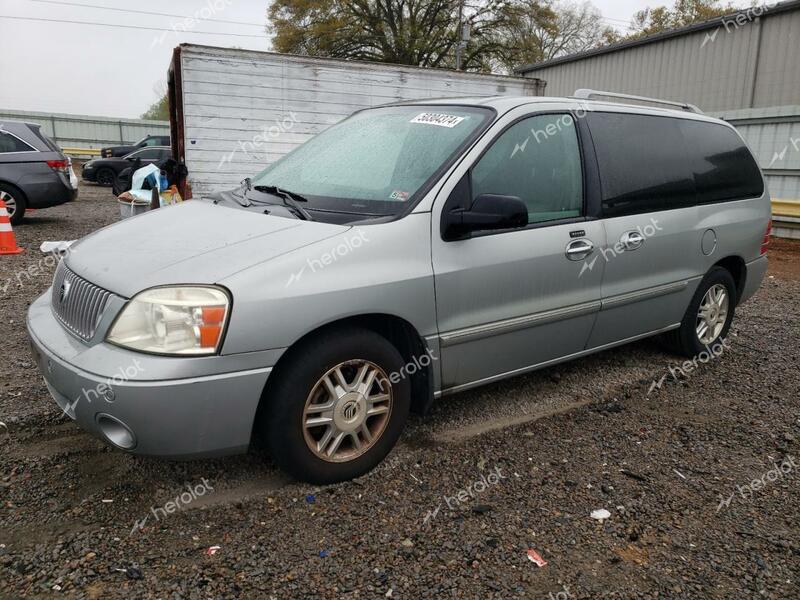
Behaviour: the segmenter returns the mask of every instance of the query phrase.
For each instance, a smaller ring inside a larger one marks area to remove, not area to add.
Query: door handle
[[[637,250],[643,246],[645,242],[645,239],[643,235],[637,231],[626,232],[621,238],[620,242],[626,250],[632,251]]]
[[[566,251],[566,257],[572,261],[579,261],[585,259],[594,252],[594,245],[588,240],[583,239],[581,240],[575,240],[568,245]]]

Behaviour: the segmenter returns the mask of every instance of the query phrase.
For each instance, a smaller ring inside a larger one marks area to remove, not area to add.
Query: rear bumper
[[[740,304],[745,302],[754,296],[762,284],[768,269],[768,256],[764,256],[746,265],[745,285],[739,300]]]
[[[26,196],[28,208],[39,209],[46,208],[60,205],[74,200],[77,196],[77,190],[73,189],[68,180],[62,176],[52,172],[48,177],[38,177],[29,181],[24,181],[19,184]]]
[[[149,379],[162,376],[165,362],[170,363],[169,370],[180,371],[180,359],[144,355],[102,343],[87,346],[66,332],[50,311],[49,295],[45,294],[32,305],[28,313],[27,326],[34,357],[52,396],[62,411],[93,435],[113,446],[132,453],[173,458],[216,456],[245,452],[249,446],[255,413],[272,367],[171,379]],[[98,372],[90,372],[85,365],[89,352]],[[206,361],[222,360],[210,356]]]

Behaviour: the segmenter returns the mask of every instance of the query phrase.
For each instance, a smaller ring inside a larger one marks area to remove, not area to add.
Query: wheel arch
[[[429,361],[427,366],[421,366],[419,359],[427,353],[428,349],[422,337],[410,322],[396,315],[380,313],[371,313],[346,317],[323,324],[308,332],[294,342],[283,354],[273,368],[273,374],[268,380],[259,403],[259,411],[264,404],[270,389],[270,381],[274,380],[274,375],[291,362],[303,345],[322,333],[341,328],[364,329],[374,332],[388,340],[400,353],[406,364],[413,364],[415,357],[420,368],[413,374],[409,375],[411,386],[411,410],[418,414],[425,414],[430,408],[434,399],[434,361]]]
[[[731,255],[720,260],[712,266],[726,269],[732,276],[736,285],[737,296],[736,303],[738,305],[744,291],[746,283],[747,269],[746,264],[743,258],[737,255]]]
[[[12,188],[21,195],[23,199],[27,202],[28,198],[24,191],[16,184],[6,179],[0,178],[0,185],[4,185]]]

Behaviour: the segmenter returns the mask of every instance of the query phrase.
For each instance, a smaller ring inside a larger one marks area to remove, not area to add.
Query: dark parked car
[[[82,175],[84,180],[108,186],[112,185],[118,176],[126,169],[130,168],[138,159],[142,166],[159,163],[171,157],[173,151],[167,146],[157,146],[138,150],[123,157],[93,159],[84,165]]]
[[[70,179],[71,163],[55,143],[42,132],[39,124],[20,122],[0,121],[0,197],[5,203],[11,218],[11,223],[16,225],[22,222],[26,208],[40,209],[62,204],[72,200],[77,196],[77,191],[72,185]]]
[[[142,148],[158,146],[170,146],[170,135],[148,135],[137,143],[133,144],[102,148],[101,151],[101,158],[122,157],[135,151]]]

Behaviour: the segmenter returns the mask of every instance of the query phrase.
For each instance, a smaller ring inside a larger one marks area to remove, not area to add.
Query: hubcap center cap
[[[357,392],[348,392],[339,398],[334,409],[334,424],[340,431],[347,432],[352,432],[357,430],[361,427],[365,420],[367,411],[367,403],[364,395]]]

